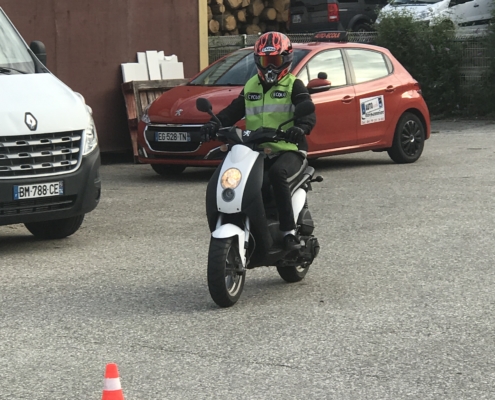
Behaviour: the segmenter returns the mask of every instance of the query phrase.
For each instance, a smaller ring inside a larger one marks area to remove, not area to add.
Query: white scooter
[[[314,112],[314,105],[310,100],[297,105],[294,112],[294,118],[284,123],[276,130],[261,129],[254,131],[243,131],[237,127],[221,128],[216,137],[224,143],[223,147],[228,153],[209,181],[206,194],[206,210],[209,227],[212,232],[208,256],[207,279],[210,294],[215,303],[221,307],[230,307],[238,301],[243,290],[246,276],[246,270],[261,266],[276,266],[279,275],[287,282],[299,282],[304,278],[320,248],[317,238],[313,236],[314,225],[307,203],[307,192],[311,190],[311,182],[320,182],[324,179],[320,175],[313,179],[315,169],[309,166],[306,159],[299,174],[290,181],[293,209],[297,227],[296,234],[302,244],[300,249],[289,251],[283,249],[283,236],[280,230],[276,206],[270,193],[272,189],[264,175],[264,161],[265,155],[259,144],[264,142],[281,140],[281,127],[297,118]],[[211,104],[206,98],[198,98],[196,105],[198,110],[210,114],[221,126],[220,122],[213,113]]]

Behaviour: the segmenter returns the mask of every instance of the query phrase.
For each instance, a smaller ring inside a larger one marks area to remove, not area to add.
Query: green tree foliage
[[[439,21],[431,26],[424,23],[415,21],[410,13],[401,11],[388,13],[381,18],[380,23],[375,25],[377,33],[376,44],[389,49],[398,60],[421,85],[423,94],[432,115],[441,115],[455,113],[462,109],[462,102],[460,86],[460,77],[461,43],[455,40],[455,34],[450,24]]]

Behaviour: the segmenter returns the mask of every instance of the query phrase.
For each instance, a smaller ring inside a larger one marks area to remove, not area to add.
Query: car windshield
[[[390,4],[393,6],[412,5],[418,5],[431,4],[438,3],[445,0],[392,0]]]
[[[254,60],[252,49],[241,49],[232,53],[220,61],[212,65],[189,83],[190,85],[211,86],[244,86],[249,79],[256,74],[256,66]],[[309,51],[300,49],[294,49],[294,57],[291,69],[293,69]]]
[[[29,52],[26,47],[25,43],[0,7],[0,77],[2,74],[19,73],[35,73],[35,64]]]

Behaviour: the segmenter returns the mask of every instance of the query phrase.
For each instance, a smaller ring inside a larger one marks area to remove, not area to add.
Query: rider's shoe
[[[291,234],[287,234],[284,238],[283,245],[284,243],[284,250],[289,251],[296,250],[301,248],[301,246],[300,242],[295,235]]]

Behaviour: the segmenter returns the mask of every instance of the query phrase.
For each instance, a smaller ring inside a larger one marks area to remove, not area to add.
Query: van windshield
[[[25,43],[19,35],[0,7],[0,77],[2,74],[27,73],[35,73],[35,64],[29,52],[26,47]]]

